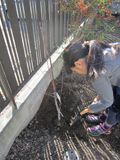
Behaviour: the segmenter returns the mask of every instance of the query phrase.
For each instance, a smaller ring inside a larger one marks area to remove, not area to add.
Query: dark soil
[[[57,126],[57,113],[53,97],[45,95],[45,96],[39,110],[32,121],[28,125],[20,134],[16,139],[9,152],[5,160],[33,160],[37,159],[42,160],[46,159],[47,160],[62,160],[67,150],[76,150],[79,154],[81,160],[85,159],[86,160],[116,160],[120,159],[120,123],[118,123],[112,128],[112,132],[109,136],[102,135],[98,137],[92,137],[88,135],[86,131],[87,127],[94,126],[85,122],[85,118],[83,118],[71,127],[70,127],[69,123],[72,116],[74,117],[77,113],[81,111],[86,107],[92,102],[96,95],[96,94],[90,83],[86,81],[84,76],[73,73],[72,77],[67,76],[63,68],[63,70],[55,82],[56,83],[57,91],[61,97],[62,102],[61,109],[61,113],[65,116],[61,118],[61,127]],[[46,93],[53,93],[52,84],[50,84]],[[118,33],[120,34],[120,30],[117,25],[116,28],[117,30],[113,33],[115,37]],[[110,38],[108,42],[113,42]],[[116,17],[116,20],[120,18],[120,17]],[[115,22],[111,21],[110,24]],[[63,86],[61,85],[63,80]],[[119,36],[116,37],[120,38]]]

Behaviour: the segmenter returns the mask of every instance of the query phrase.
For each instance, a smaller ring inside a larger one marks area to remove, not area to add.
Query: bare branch
[[[51,70],[52,82],[53,87],[54,91],[55,95],[54,93],[54,98],[56,107],[58,114],[58,119],[60,122],[60,115],[61,113],[59,108],[58,105],[56,93],[56,88],[53,74],[53,71],[51,58],[49,53],[48,50],[47,42],[46,42],[43,32],[43,28],[41,27],[41,23],[39,23],[41,31],[43,42],[45,49],[50,61]]]

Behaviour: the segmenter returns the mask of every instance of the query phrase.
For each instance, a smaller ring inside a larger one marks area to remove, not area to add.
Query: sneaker
[[[95,126],[91,128],[88,128],[87,130],[88,134],[92,135],[93,136],[98,136],[102,134],[108,135],[111,134],[111,128],[107,129],[104,128],[101,122],[100,125]]]
[[[103,115],[96,116],[94,115],[90,115],[86,116],[86,120],[85,118],[86,121],[91,123],[95,123],[99,124],[100,123],[105,121],[103,121],[99,118]]]

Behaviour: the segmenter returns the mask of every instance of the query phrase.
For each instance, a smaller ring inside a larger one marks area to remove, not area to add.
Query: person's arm
[[[98,95],[100,100],[98,102],[94,103],[93,102],[90,106],[89,104],[88,111],[89,113],[93,113],[96,112],[94,113],[101,111],[106,108],[111,106],[113,103],[113,90],[110,82],[108,77],[106,76],[108,75],[101,74],[100,77],[99,77],[92,82],[92,84],[95,90]]]
[[[93,104],[99,101],[100,100],[98,94],[93,101],[92,104]],[[91,111],[88,105],[88,112],[90,113],[94,113],[92,110]]]

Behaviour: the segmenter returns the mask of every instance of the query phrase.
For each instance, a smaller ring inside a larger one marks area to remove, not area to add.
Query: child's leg
[[[115,112],[110,109],[108,113],[108,115],[105,122],[108,126],[112,126],[116,124],[117,122],[116,116],[118,113],[119,112]]]
[[[120,110],[120,95],[116,94],[114,98],[114,102],[112,106],[105,110],[107,111],[103,114],[107,115],[106,121],[102,124],[100,122],[100,125],[92,127],[93,128],[88,128],[87,131],[88,133],[94,136],[98,136],[102,134],[106,134],[106,135],[111,133],[111,127],[117,123],[118,122],[117,117],[117,115]]]
[[[113,105],[111,106],[107,112],[108,112],[108,115],[106,119],[105,124],[106,126],[111,127],[117,123],[117,115],[120,109],[120,95],[116,94],[115,96]]]

